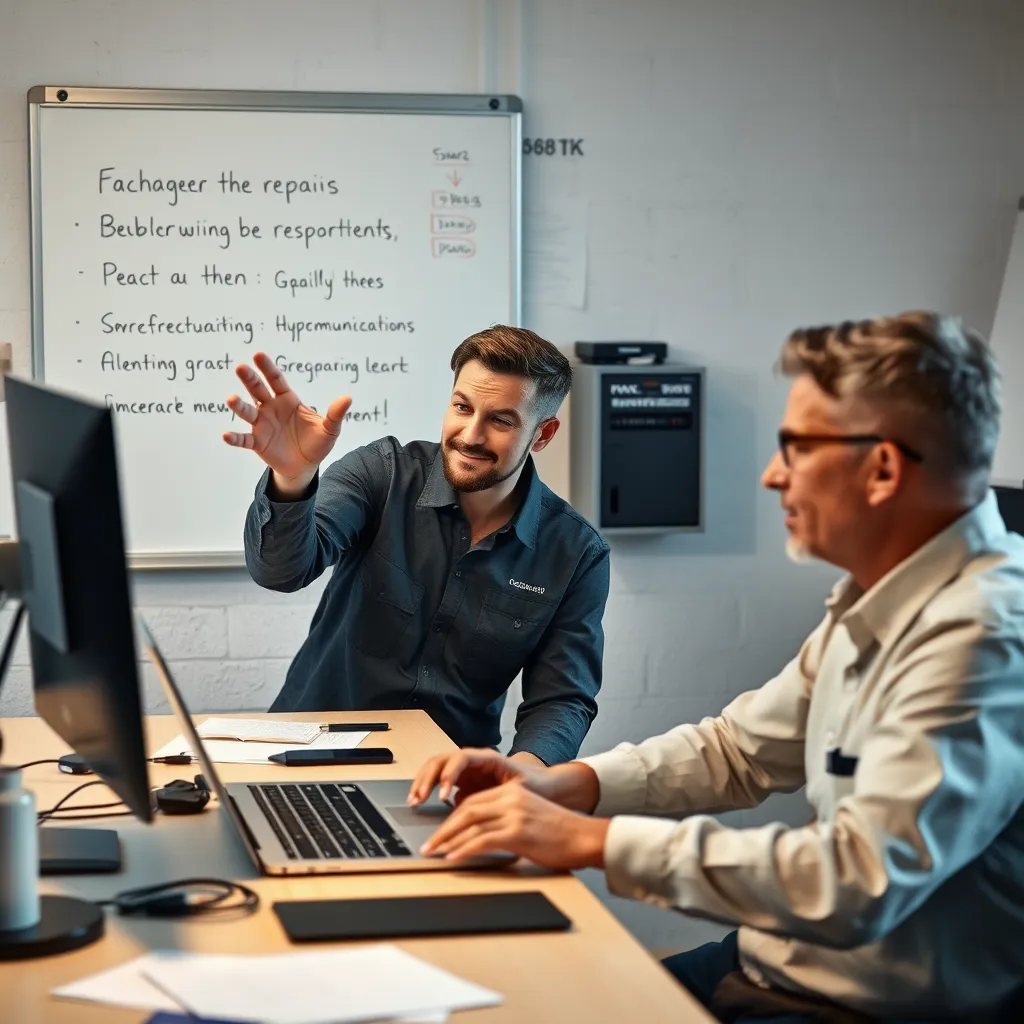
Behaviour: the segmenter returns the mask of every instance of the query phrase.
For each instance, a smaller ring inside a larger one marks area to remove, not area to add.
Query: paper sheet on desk
[[[184,1013],[184,1007],[149,980],[143,971],[147,964],[168,956],[177,958],[176,952],[156,951],[114,968],[58,988],[51,993],[55,997],[129,1008],[177,1013]],[[434,1013],[391,1019],[402,1024],[446,1024],[448,1017],[447,1010]],[[196,1020],[191,1015],[188,1020]]]
[[[501,1004],[501,995],[461,979],[412,956],[391,945],[382,944],[350,949],[254,956],[181,954],[146,963],[145,975],[195,1015],[242,1020],[257,1020],[271,1024],[355,1024]]]
[[[218,763],[265,764],[270,755],[293,749],[311,750],[318,749],[350,749],[359,745],[370,733],[364,732],[329,733],[325,732],[308,744],[284,743],[270,743],[255,741],[205,740],[203,745],[211,760]],[[153,756],[158,757],[192,752],[183,736],[179,735],[158,750]]]
[[[142,965],[151,958],[160,957],[160,953],[152,953],[111,969],[60,987],[51,992],[54,997],[80,1000],[130,1008],[175,1011],[181,1011],[181,1005],[152,983],[142,972]]]

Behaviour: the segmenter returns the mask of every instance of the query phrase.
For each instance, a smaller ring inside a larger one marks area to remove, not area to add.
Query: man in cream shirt
[[[490,751],[465,751],[424,765],[409,798],[418,803],[440,782],[442,797],[458,786],[458,807],[428,844],[426,851],[456,859],[495,849],[511,850],[554,868],[604,867],[612,892],[741,926],[724,941],[665,962],[706,1006],[791,1020],[840,1019],[845,1010],[880,1018],[959,1019],[996,1009],[1024,977],[1024,540],[1006,531],[988,484],[1000,412],[998,371],[984,341],[952,319],[927,312],[795,332],[784,346],[780,367],[793,380],[776,452],[761,481],[781,496],[792,557],[823,559],[847,571],[826,602],[826,617],[779,676],[733,701],[719,717],[552,769],[518,766]],[[770,793],[804,787],[815,818],[805,827],[727,828],[708,814],[754,806]]]

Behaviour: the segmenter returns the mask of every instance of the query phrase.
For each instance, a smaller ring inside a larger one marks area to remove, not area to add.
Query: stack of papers
[[[454,976],[388,944],[350,949],[254,956],[195,954],[160,950],[114,969],[56,989],[53,996],[147,1009],[190,1013],[203,1018],[271,1024],[359,1024],[388,1021],[423,1024],[446,1021],[449,1011],[500,1005],[502,995]]]
[[[310,742],[299,745],[294,742],[286,743],[228,740],[203,740],[203,746],[211,761],[220,763],[265,764],[270,755],[296,749],[310,750],[321,749],[350,749],[359,745],[370,733],[365,732],[321,733]],[[158,750],[153,756],[158,757],[188,753],[196,757],[182,735],[178,735]]]

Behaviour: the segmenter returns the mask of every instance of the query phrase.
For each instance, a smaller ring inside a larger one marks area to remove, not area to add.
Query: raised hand
[[[257,351],[253,359],[256,369],[241,363],[235,370],[254,404],[249,403],[236,394],[229,396],[227,404],[240,419],[251,425],[250,433],[224,432],[223,439],[229,445],[253,450],[273,470],[276,488],[286,496],[302,492],[314,477],[318,467],[331,451],[339,435],[344,417],[351,404],[349,395],[333,400],[323,416],[302,402],[288,384],[283,374],[266,354]]]

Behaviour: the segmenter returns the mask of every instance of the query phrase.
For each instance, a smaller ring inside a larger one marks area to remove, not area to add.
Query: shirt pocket
[[[484,596],[468,655],[468,665],[472,676],[505,685],[513,679],[537,645],[554,611],[555,603],[508,594],[497,588],[489,588]]]
[[[813,802],[819,819],[830,823],[834,821],[839,803],[844,799],[853,795],[856,787],[856,779],[857,761],[852,766],[848,764],[839,770],[829,770],[826,761],[826,769],[819,777],[816,783],[816,798]],[[848,758],[844,749],[842,756]]]
[[[353,619],[353,627],[348,638],[353,647],[372,657],[383,658],[392,654],[422,600],[424,587],[413,579],[401,568],[374,549],[364,558],[358,573],[360,590],[357,609]]]

